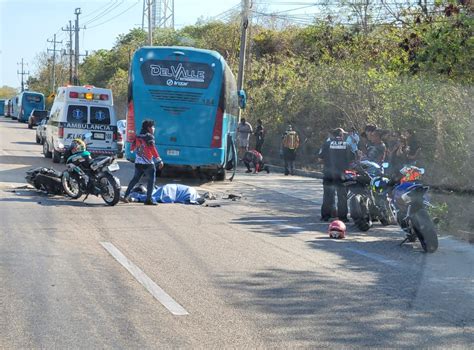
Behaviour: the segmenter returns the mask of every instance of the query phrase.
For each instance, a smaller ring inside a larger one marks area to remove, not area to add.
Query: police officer
[[[348,221],[347,216],[348,212],[347,205],[347,190],[342,184],[343,180],[344,170],[348,169],[351,162],[354,158],[350,145],[343,140],[346,133],[342,128],[338,128],[332,131],[332,136],[322,146],[319,153],[319,158],[322,160],[324,168],[323,173],[323,203],[321,207],[321,221],[328,221],[331,217],[332,212],[335,208],[335,194],[337,193],[337,210],[339,220],[346,222]]]

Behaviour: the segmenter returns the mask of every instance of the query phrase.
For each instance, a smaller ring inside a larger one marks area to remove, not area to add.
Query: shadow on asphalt
[[[6,191],[13,193],[16,197],[4,198],[0,198],[0,202],[37,203],[43,206],[62,206],[85,207],[109,207],[104,203],[97,203],[83,202],[83,197],[77,200],[74,200],[67,197],[63,196],[56,195],[56,196],[46,194],[43,192],[32,189],[21,189],[23,190]],[[93,198],[96,196],[91,196],[88,198]]]
[[[265,343],[277,347],[289,339],[295,340],[299,346],[318,348],[326,347],[333,348],[412,348],[415,344],[419,347],[447,344],[456,344],[461,347],[469,345],[469,335],[459,328],[448,333],[439,332],[447,323],[443,317],[433,317],[432,313],[442,311],[430,309],[425,312],[410,312],[413,308],[421,306],[415,305],[420,285],[415,281],[420,278],[420,274],[410,277],[414,283],[400,292],[399,279],[393,279],[393,273],[377,274],[375,283],[360,283],[356,274],[367,267],[345,260],[346,266],[352,269],[355,278],[351,280],[313,271],[297,271],[286,269],[265,269],[246,275],[238,272],[218,276],[219,283],[226,287],[228,301],[238,309],[248,311],[247,315],[259,326],[269,331],[270,339],[265,339]],[[410,315],[404,318],[400,313],[406,313]]]

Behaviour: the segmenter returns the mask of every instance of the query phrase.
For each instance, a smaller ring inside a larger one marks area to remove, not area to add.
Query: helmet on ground
[[[342,221],[338,220],[333,220],[329,225],[328,231],[330,239],[331,238],[341,238],[339,239],[345,238],[346,229],[346,225]]]
[[[147,192],[147,188],[142,184],[135,186],[132,191],[133,192],[141,194],[146,194]]]
[[[86,150],[86,145],[84,141],[80,139],[74,139],[71,144],[71,152],[74,154],[80,152],[82,152]]]

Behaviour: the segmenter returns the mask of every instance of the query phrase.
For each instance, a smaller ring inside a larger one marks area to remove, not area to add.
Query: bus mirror
[[[238,92],[239,106],[241,109],[245,109],[247,101],[247,97],[245,91],[243,90],[239,90]]]

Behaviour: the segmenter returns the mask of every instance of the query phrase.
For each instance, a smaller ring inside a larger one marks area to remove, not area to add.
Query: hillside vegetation
[[[263,150],[268,157],[277,157],[281,134],[287,122],[292,122],[303,140],[299,158],[300,163],[309,166],[315,163],[315,155],[330,129],[337,127],[349,128],[353,126],[361,130],[366,123],[374,123],[383,128],[394,130],[415,129],[422,145],[421,163],[427,168],[431,183],[472,188],[474,137],[473,114],[474,47],[472,6],[469,1],[462,1],[460,6],[446,5],[430,15],[419,11],[403,13],[403,18],[378,25],[344,25],[331,21],[315,21],[314,25],[300,26],[267,24],[253,25],[250,32],[245,88],[249,97],[248,107],[243,114],[254,126],[257,118],[262,119],[268,136]],[[137,28],[119,36],[112,50],[98,50],[85,59],[80,68],[80,82],[113,89],[118,116],[124,118],[126,111],[126,98],[129,64],[134,51],[146,42],[146,33]],[[237,18],[228,22],[205,22],[175,30],[155,30],[154,45],[181,45],[216,50],[224,56],[237,75],[240,34],[240,24]],[[30,88],[42,90],[48,95],[48,60],[44,57],[39,57],[40,74],[29,81]],[[64,73],[56,75],[67,80],[66,61],[57,68]]]

